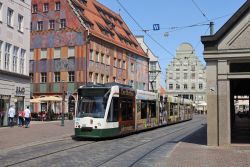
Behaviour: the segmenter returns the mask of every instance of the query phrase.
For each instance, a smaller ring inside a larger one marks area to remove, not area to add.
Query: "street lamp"
[[[61,126],[64,126],[64,117],[65,103],[65,96],[64,83],[66,81],[62,80],[61,83],[62,81],[62,115],[61,122]]]

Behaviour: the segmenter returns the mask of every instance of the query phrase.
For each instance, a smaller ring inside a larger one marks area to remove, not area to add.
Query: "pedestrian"
[[[14,122],[15,110],[13,106],[14,105],[11,105],[8,112],[9,122],[9,126],[12,127],[14,126]]]
[[[19,122],[19,127],[22,127],[24,124],[24,110],[22,109],[18,112],[18,117],[19,121],[18,124]]]
[[[26,106],[28,107],[24,110],[25,124],[25,128],[28,128],[30,123],[31,115],[31,113],[29,109],[29,106]]]
[[[0,127],[3,126],[3,123],[4,111],[0,110]]]

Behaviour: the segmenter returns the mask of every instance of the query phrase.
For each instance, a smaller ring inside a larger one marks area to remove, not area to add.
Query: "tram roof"
[[[88,82],[88,83],[79,87],[79,89],[86,88],[111,88],[113,86],[117,86],[125,88],[132,88],[132,86],[128,85],[126,85],[114,82],[107,83],[103,84],[98,84],[100,83],[96,84],[92,83],[94,82]]]

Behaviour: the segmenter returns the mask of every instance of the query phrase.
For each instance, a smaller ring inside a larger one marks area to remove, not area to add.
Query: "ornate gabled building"
[[[160,88],[160,78],[161,68],[159,62],[158,57],[154,55],[154,54],[147,45],[144,40],[144,36],[136,36],[136,38],[142,48],[147,55],[149,59],[149,90],[155,92],[159,92]]]
[[[206,96],[206,70],[205,66],[201,63],[197,56],[196,57],[195,51],[191,44],[187,43],[183,43],[177,48],[176,53],[176,55],[169,65],[168,66],[166,70],[166,77],[167,93],[168,95],[177,96],[181,96],[181,97],[193,100],[197,106],[202,106],[203,104],[205,108]],[[200,110],[204,110],[203,106],[196,109]]]
[[[0,126],[8,126],[8,110],[11,105],[15,108],[16,112],[23,111],[24,107],[30,104],[30,92],[29,65],[30,34],[29,28],[30,22],[30,1],[25,2],[21,1],[16,1],[0,0]]]
[[[75,101],[74,92],[79,86],[89,82],[98,83],[116,82],[131,85],[136,89],[148,90],[148,58],[123,20],[120,15],[112,11],[95,0],[32,0],[32,17],[31,48],[30,75],[33,79],[31,85],[31,89],[33,97],[50,96],[62,96],[63,91],[67,92],[69,96],[69,101]],[[40,111],[43,106],[36,105],[35,111]],[[54,111],[60,111],[60,106],[54,106]]]

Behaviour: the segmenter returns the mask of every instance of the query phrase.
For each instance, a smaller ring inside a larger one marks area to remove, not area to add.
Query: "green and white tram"
[[[75,137],[90,138],[105,138],[118,136],[138,131],[156,127],[160,125],[166,125],[170,119],[172,123],[192,119],[187,114],[189,103],[183,101],[187,109],[183,108],[182,113],[183,117],[177,120],[180,106],[177,100],[174,104],[167,101],[161,104],[159,95],[156,93],[145,91],[132,89],[131,87],[115,83],[113,84],[81,86],[78,90],[78,98],[75,122]],[[176,114],[168,114],[169,109],[167,108],[172,106],[176,109]]]

